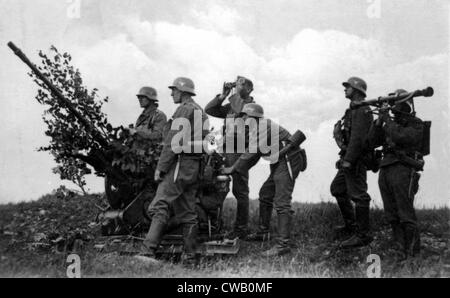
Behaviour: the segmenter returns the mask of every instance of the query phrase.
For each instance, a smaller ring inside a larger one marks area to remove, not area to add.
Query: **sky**
[[[328,190],[336,171],[334,166],[338,156],[338,149],[332,137],[333,125],[343,114],[349,103],[344,96],[342,82],[353,76],[360,76],[368,82],[368,98],[376,98],[397,89],[415,90],[431,86],[435,89],[435,96],[429,99],[416,99],[418,116],[425,120],[433,121],[430,156],[426,157],[426,165],[416,203],[416,207],[431,207],[450,206],[449,167],[450,149],[449,88],[449,1],[431,0],[423,1],[349,0],[337,1],[321,0],[307,1],[281,0],[212,1],[73,0],[62,1],[52,0],[0,0],[0,54],[2,65],[0,69],[0,139],[0,203],[34,200],[64,184],[75,189],[74,185],[60,181],[50,170],[56,165],[48,153],[37,152],[37,148],[48,144],[41,116],[44,109],[34,98],[38,88],[27,75],[28,69],[6,46],[7,41],[14,41],[33,61],[38,62],[38,50],[48,50],[51,45],[72,55],[74,65],[79,68],[88,87],[99,89],[102,96],[110,96],[110,102],[103,108],[114,125],[127,125],[135,122],[141,111],[135,95],[141,86],[150,85],[158,90],[161,101],[160,107],[168,116],[172,115],[176,107],[171,100],[169,86],[176,77],[185,76],[194,80],[197,88],[197,102],[204,107],[219,92],[224,81],[233,81],[239,75],[252,79],[255,85],[254,99],[264,107],[267,116],[291,131],[303,130],[308,138],[304,146],[309,157],[309,169],[298,178],[293,199],[300,202],[334,201]],[[251,197],[256,199],[260,187],[269,174],[269,166],[261,162],[250,174]],[[374,207],[382,207],[376,174],[369,173],[368,183]],[[88,188],[95,193],[103,191],[103,180],[93,176],[88,178]],[[216,129],[220,129],[221,121],[212,120]]]

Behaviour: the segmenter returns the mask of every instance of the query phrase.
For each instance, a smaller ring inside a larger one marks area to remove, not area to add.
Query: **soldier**
[[[368,107],[361,107],[355,110],[347,109],[343,118],[343,124],[340,120],[334,129],[335,138],[340,148],[340,159],[337,163],[338,172],[331,185],[331,193],[337,200],[345,225],[336,229],[336,233],[340,240],[348,239],[340,244],[342,248],[356,247],[368,245],[373,240],[369,234],[370,230],[369,215],[371,198],[367,192],[367,169],[363,159],[366,149],[366,137],[372,123],[373,117]],[[346,97],[353,102],[363,101],[366,97],[367,85],[361,78],[353,77],[344,83]]]
[[[379,185],[383,201],[386,217],[392,228],[392,240],[395,249],[400,251],[403,257],[414,256],[420,252],[420,238],[414,206],[414,197],[418,190],[418,184],[420,176],[417,172],[423,170],[422,144],[424,129],[424,124],[419,118],[415,117],[412,100],[396,105],[392,110],[394,118],[390,118],[388,110],[382,109],[379,117],[370,129],[369,142],[373,148],[383,145],[383,158],[380,166]],[[398,94],[408,93],[401,89],[394,92]]]
[[[167,116],[163,112],[159,110],[157,91],[151,87],[142,87],[137,95],[141,106],[144,110],[136,122],[135,128],[130,131],[139,135],[142,139],[146,140],[150,140],[158,142],[162,141],[164,128],[167,122]]]
[[[272,212],[274,207],[277,213],[277,227],[278,235],[277,244],[269,250],[264,252],[264,256],[270,257],[283,255],[290,252],[290,242],[292,218],[294,212],[291,207],[292,195],[295,185],[295,181],[306,162],[299,147],[293,147],[293,149],[289,150],[287,155],[276,155],[280,151],[272,152],[273,146],[278,140],[279,150],[290,141],[291,135],[287,130],[275,123],[269,119],[264,119],[264,112],[262,107],[256,104],[248,104],[243,108],[242,115],[245,121],[250,117],[256,120],[257,126],[255,129],[257,132],[257,152],[253,153],[249,151],[241,155],[239,159],[231,167],[224,169],[224,174],[247,172],[261,156],[271,156],[270,176],[262,187],[259,194],[260,208],[260,223],[258,233],[249,236],[250,239],[263,241],[268,239]],[[262,150],[261,144],[266,144],[272,150]],[[255,131],[250,131],[250,135],[254,135]],[[267,122],[262,124],[263,121]]]
[[[223,89],[222,94],[217,96],[206,106],[205,110],[208,115],[219,118],[225,119],[224,134],[224,149],[227,167],[233,165],[239,158],[243,152],[238,152],[238,132],[236,128],[233,124],[233,120],[237,120],[245,104],[254,103],[254,99],[250,95],[253,91],[253,83],[249,79],[242,77],[238,77],[236,84],[236,93],[229,97],[229,103],[223,104],[230,94],[234,84],[225,83]],[[237,201],[237,208],[235,221],[233,231],[226,237],[233,239],[237,237],[245,239],[248,233],[249,207],[249,171],[241,171],[233,174],[232,192]],[[234,139],[234,148],[227,148],[227,142],[232,142]]]
[[[155,174],[155,181],[160,182],[156,195],[149,208],[149,213],[152,218],[151,226],[144,242],[144,250],[138,257],[143,258],[147,261],[155,258],[155,254],[160,243],[170,217],[169,210],[173,207],[173,212],[183,226],[184,251],[185,249],[184,259],[189,262],[195,260],[196,242],[198,228],[197,215],[195,210],[196,196],[199,185],[199,177],[201,166],[202,153],[185,152],[178,155],[172,147],[173,140],[180,131],[173,126],[164,141],[164,147]],[[187,78],[177,78],[171,88],[174,103],[179,105],[172,119],[174,123],[178,120],[189,121],[191,140],[183,140],[183,145],[189,144],[188,142],[193,140],[192,136],[196,135],[194,129],[199,125],[194,121],[202,121],[199,126],[203,129],[207,116],[191,96],[196,96],[194,82]],[[203,137],[207,134],[207,129],[201,132]],[[194,113],[200,113],[200,118],[195,118]]]
[[[130,128],[129,131],[134,137],[132,147],[134,149],[142,150],[146,152],[151,149],[153,145],[162,143],[164,133],[167,123],[167,118],[166,114],[158,109],[159,105],[158,95],[156,89],[149,87],[142,87],[137,95],[140,105],[144,110],[136,121],[135,128]],[[143,191],[145,191],[147,197],[154,198],[155,192],[153,185],[153,169],[151,165],[143,163],[140,166],[142,172],[145,173],[146,179],[146,185]]]

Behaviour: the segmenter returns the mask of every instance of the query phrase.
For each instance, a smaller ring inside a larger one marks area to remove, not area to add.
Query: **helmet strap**
[[[411,115],[415,117],[416,116],[416,112],[414,100],[413,100],[411,105],[412,109]]]

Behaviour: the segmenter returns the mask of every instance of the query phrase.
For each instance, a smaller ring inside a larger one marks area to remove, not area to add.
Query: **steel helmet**
[[[408,93],[406,90],[402,89],[398,89],[394,92],[389,94],[389,95],[393,95],[398,94]]]
[[[192,80],[188,78],[180,77],[175,80],[172,86],[169,86],[170,89],[174,89],[175,88],[179,90],[190,94],[194,96],[196,96],[195,90],[195,86],[193,81]]]
[[[394,111],[398,111],[406,113],[411,113],[414,111],[413,104],[413,99],[411,99],[407,101],[395,106],[394,109]],[[395,92],[388,94],[392,96],[392,95],[408,93],[409,92],[403,89],[398,89]]]
[[[246,114],[251,117],[262,118],[264,118],[264,111],[263,107],[259,105],[254,103],[249,103],[251,104],[247,104],[243,107],[242,114]]]
[[[366,96],[367,96],[366,91],[367,93],[367,86],[366,82],[362,79],[357,77],[351,77],[348,81],[343,83],[344,86],[347,87],[349,86],[359,91]]]
[[[158,97],[156,89],[155,89],[151,87],[142,87],[137,95],[138,97],[141,96],[147,97],[150,100],[158,102]]]

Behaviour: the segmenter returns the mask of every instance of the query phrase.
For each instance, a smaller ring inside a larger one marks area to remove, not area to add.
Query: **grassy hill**
[[[422,236],[422,255],[414,260],[401,263],[395,262],[392,252],[388,250],[389,226],[384,222],[382,210],[372,210],[372,225],[376,241],[369,247],[346,251],[336,250],[337,242],[333,241],[332,227],[340,223],[340,214],[336,205],[327,203],[317,204],[293,204],[296,211],[294,222],[294,240],[295,248],[292,254],[283,257],[268,259],[258,255],[263,250],[270,247],[270,243],[251,243],[243,242],[239,254],[232,257],[213,257],[203,259],[199,269],[185,269],[180,264],[166,263],[151,266],[142,264],[130,257],[121,256],[117,253],[99,253],[94,248],[95,239],[99,236],[95,221],[99,208],[106,205],[101,195],[82,196],[71,193],[58,193],[45,196],[36,202],[4,205],[0,206],[0,277],[66,277],[67,264],[66,259],[71,252],[75,252],[81,256],[81,271],[83,277],[365,277],[368,268],[367,257],[371,254],[380,255],[382,277],[437,277],[450,276],[449,230],[450,214],[448,209],[418,210],[418,214]],[[225,223],[230,228],[234,215],[235,201],[229,198],[225,205]],[[251,201],[251,227],[256,229],[258,201]]]

